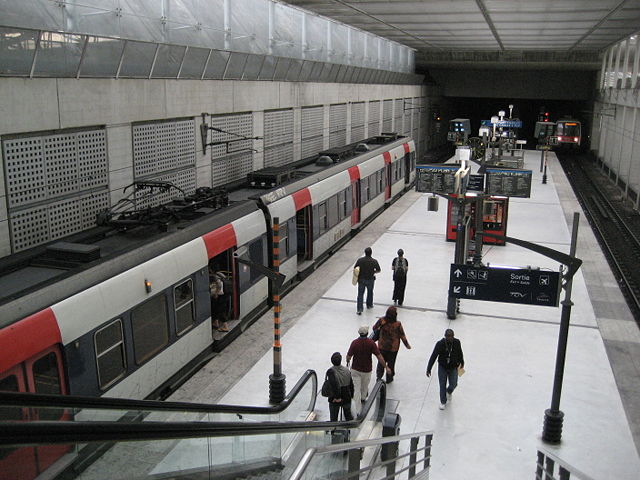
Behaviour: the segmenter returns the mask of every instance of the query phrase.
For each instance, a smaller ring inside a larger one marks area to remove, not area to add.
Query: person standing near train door
[[[392,260],[392,267],[394,287],[392,298],[394,305],[402,306],[403,304],[407,279],[408,267],[408,261],[404,256],[404,251],[400,248],[397,252],[398,256]]]
[[[380,265],[376,259],[372,257],[372,249],[368,247],[364,249],[365,256],[358,259],[354,267],[355,268],[359,268],[358,280],[357,307],[357,313],[358,315],[362,314],[363,308],[363,301],[365,289],[367,290],[366,305],[368,309],[373,308],[373,293],[375,281],[375,275],[381,271]]]

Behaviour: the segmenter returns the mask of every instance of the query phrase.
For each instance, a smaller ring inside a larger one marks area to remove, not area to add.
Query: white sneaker
[[[440,410],[444,410],[446,405],[444,404],[440,404],[439,407]]]

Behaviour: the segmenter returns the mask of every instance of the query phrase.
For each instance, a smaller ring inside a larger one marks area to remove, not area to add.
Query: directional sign
[[[484,175],[480,174],[470,174],[469,176],[468,183],[466,189],[467,191],[480,192],[484,192]]]
[[[456,298],[546,306],[558,306],[560,289],[560,276],[559,272],[544,270],[523,269],[507,267],[476,267],[471,265],[451,264],[449,295]]]
[[[417,179],[416,188],[418,192],[435,193],[456,193],[456,179],[455,175],[461,166],[457,165],[446,165],[438,164],[436,165],[418,165],[416,168]]]
[[[487,194],[495,196],[504,196],[528,198],[530,197],[532,178],[532,170],[527,170],[500,168],[486,168],[486,174],[487,178],[486,182]]]

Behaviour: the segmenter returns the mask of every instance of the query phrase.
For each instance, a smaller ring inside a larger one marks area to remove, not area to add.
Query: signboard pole
[[[464,221],[465,201],[464,194],[458,196],[455,200],[458,206],[458,214],[456,226],[456,237],[454,255],[454,263],[459,264],[464,264],[466,259],[466,235],[467,237],[466,225]],[[449,294],[447,304],[447,318],[451,320],[456,319],[459,303],[459,299]]]
[[[561,439],[564,413],[560,409],[560,401],[563,379],[571,310],[573,303],[571,300],[572,284],[572,275],[567,280],[565,287],[565,299],[561,302],[562,306],[555,370],[551,407],[545,411],[544,423],[542,437],[543,441],[554,444],[560,443]],[[570,256],[574,257],[576,252],[577,236],[579,220],[579,213],[574,211],[572,236],[570,250]]]

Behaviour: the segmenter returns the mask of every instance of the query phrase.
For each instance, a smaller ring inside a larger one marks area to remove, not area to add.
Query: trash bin
[[[401,416],[396,413],[386,413],[383,419],[382,426],[382,436],[385,437],[395,436],[399,435],[401,420]],[[390,442],[382,445],[381,456],[381,460],[384,461],[396,457],[398,453],[398,442]]]

